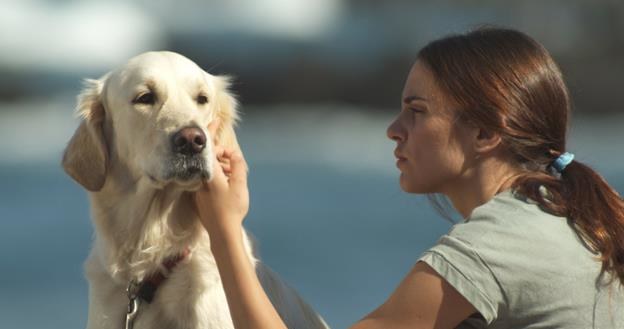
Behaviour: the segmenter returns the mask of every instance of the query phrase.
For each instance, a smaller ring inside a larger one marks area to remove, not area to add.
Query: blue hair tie
[[[555,159],[551,165],[551,167],[555,169],[556,171],[560,173],[572,162],[574,158],[574,154],[567,152],[566,152],[562,154],[556,159]]]

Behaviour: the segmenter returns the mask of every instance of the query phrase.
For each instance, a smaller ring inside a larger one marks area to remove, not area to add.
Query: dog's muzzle
[[[203,153],[207,145],[207,139],[206,135],[202,129],[198,127],[185,127],[174,133],[171,139],[171,144],[172,156],[171,167],[168,169],[170,178],[182,180],[189,180],[194,178],[205,177],[209,175],[207,168],[207,164]]]

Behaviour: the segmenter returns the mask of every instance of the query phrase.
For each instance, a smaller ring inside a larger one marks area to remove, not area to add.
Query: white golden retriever
[[[89,310],[87,327],[117,329],[132,326],[136,329],[179,328],[233,328],[218,271],[210,249],[209,237],[198,220],[191,193],[201,186],[201,179],[210,179],[213,167],[212,141],[229,148],[238,146],[233,127],[237,118],[236,102],[228,90],[228,79],[208,74],[187,58],[173,52],[149,52],[131,59],[127,64],[97,80],[88,80],[85,89],[78,98],[77,111],[82,120],[64,153],[62,164],[66,172],[89,192],[95,235],[94,245],[85,265],[89,286]],[[247,238],[247,250],[266,291],[289,328],[326,328],[324,321],[290,288],[280,281],[273,272],[256,259],[251,241]],[[221,123],[214,137],[206,127],[216,118]]]

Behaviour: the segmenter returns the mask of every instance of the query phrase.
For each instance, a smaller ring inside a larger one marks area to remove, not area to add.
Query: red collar
[[[151,303],[158,288],[166,279],[174,268],[181,262],[188,257],[191,249],[187,248],[182,253],[169,257],[163,261],[162,265],[166,271],[159,270],[146,278],[136,286],[136,296],[148,303]]]

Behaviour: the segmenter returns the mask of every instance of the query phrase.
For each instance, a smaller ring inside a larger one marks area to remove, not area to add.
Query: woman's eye
[[[415,113],[424,113],[424,110],[423,110],[419,108],[412,108],[414,107],[410,108],[410,112],[411,111]]]
[[[152,92],[148,92],[138,96],[138,97],[134,99],[133,103],[137,104],[141,104],[152,105],[154,104],[156,100],[156,95]]]
[[[197,98],[197,103],[201,105],[205,104],[209,101],[208,100],[207,96],[203,95],[199,95]]]

